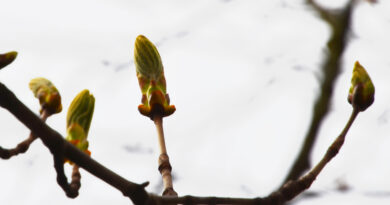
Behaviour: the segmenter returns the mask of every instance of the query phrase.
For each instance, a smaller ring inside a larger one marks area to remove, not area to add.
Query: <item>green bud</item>
[[[141,114],[147,116],[151,118],[156,115],[162,116],[163,117],[171,115],[175,110],[175,106],[169,104],[169,96],[166,91],[166,82],[161,58],[159,53],[157,49],[152,42],[148,40],[145,36],[139,35],[135,41],[134,58],[136,69],[137,76],[142,94],[142,104],[138,108]]]
[[[68,110],[67,117],[67,135],[66,140],[70,142],[83,151],[89,153],[88,149],[88,143],[87,139],[88,133],[93,116],[95,100],[94,96],[90,94],[88,90],[83,90],[74,98]]]
[[[354,67],[351,82],[351,86],[349,90],[348,101],[354,108],[360,110],[358,111],[363,111],[367,109],[374,101],[375,88],[368,74],[362,65],[357,61],[356,60]]]
[[[136,39],[135,43],[134,56],[134,60],[136,68],[137,73],[138,73],[143,77],[149,80],[156,80],[156,81],[160,78],[163,73],[163,67],[160,55],[157,49],[153,43],[143,35],[139,35]]]
[[[4,68],[6,66],[14,61],[17,56],[17,52],[15,51],[11,51],[13,52],[9,52],[4,54],[0,54],[0,69]]]
[[[35,97],[38,98],[41,106],[41,113],[45,110],[51,114],[62,112],[61,97],[56,87],[48,80],[44,78],[35,78],[30,81],[29,86],[29,87],[32,91],[33,92]]]

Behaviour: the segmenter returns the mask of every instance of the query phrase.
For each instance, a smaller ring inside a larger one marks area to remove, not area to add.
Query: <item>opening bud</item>
[[[88,133],[93,116],[95,100],[94,96],[90,94],[89,90],[84,90],[82,91],[74,98],[69,107],[67,115],[67,135],[66,140],[73,144],[82,151],[90,155],[88,148],[89,144],[87,140]]]
[[[138,74],[145,78],[149,80],[153,80],[157,81],[163,74],[163,67],[160,55],[157,49],[153,43],[143,35],[139,35],[136,39],[135,43],[134,56],[134,60],[137,73]]]
[[[31,89],[34,94],[35,97],[38,98],[41,106],[41,108],[40,112],[42,113],[45,109],[49,114],[53,114],[58,113],[62,111],[61,98],[59,92],[56,87],[52,84],[52,82],[44,78],[39,77],[41,78],[35,78],[31,80],[29,84],[29,88]]]
[[[357,61],[356,60],[354,67],[351,82],[351,86],[349,90],[348,101],[354,108],[360,110],[358,111],[363,111],[367,109],[374,101],[375,88],[368,74],[362,65]]]
[[[13,62],[17,56],[17,52],[16,51],[12,51],[4,54],[0,54],[0,69],[1,69]]]
[[[153,116],[158,115],[163,117],[171,115],[175,110],[175,106],[171,105],[169,101],[169,96],[166,91],[166,82],[161,58],[159,53],[157,49],[153,43],[143,35],[139,35],[135,42],[134,59],[136,70],[136,72],[142,94],[142,104],[138,106],[140,113],[153,119]]]

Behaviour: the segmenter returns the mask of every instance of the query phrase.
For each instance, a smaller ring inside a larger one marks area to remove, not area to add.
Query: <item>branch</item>
[[[57,173],[57,182],[64,191],[69,198],[75,198],[79,195],[78,191],[80,187],[81,186],[71,186],[68,182],[67,178],[64,172],[64,158],[61,156],[63,155],[54,155],[54,166]]]
[[[0,106],[11,112],[14,116],[31,130],[34,135],[39,137],[55,158],[55,168],[60,171],[58,183],[63,185],[63,179],[61,179],[63,172],[63,161],[64,157],[75,163],[79,166],[117,189],[132,200],[135,205],[149,205],[172,204],[221,204],[260,205],[274,205],[281,204],[292,199],[310,187],[327,163],[337,155],[343,144],[347,133],[359,111],[355,108],[345,128],[330,147],[320,162],[308,173],[297,180],[292,180],[285,184],[278,190],[263,198],[259,197],[250,199],[244,198],[208,197],[185,196],[181,197],[163,196],[157,196],[146,192],[144,188],[148,185],[148,183],[138,184],[128,181],[97,162],[63,139],[61,135],[49,127],[21,102],[16,97],[4,84],[0,83]],[[78,177],[76,173],[73,177],[76,182]]]
[[[32,142],[34,142],[37,137],[30,133],[29,137],[23,141],[18,144],[15,148],[9,149],[5,149],[0,146],[0,158],[5,159],[10,159],[10,158],[19,154],[24,153],[28,150]],[[40,117],[43,122],[45,122],[50,115],[46,110],[43,110],[43,111]]]
[[[303,173],[311,167],[309,158],[311,154],[313,146],[316,140],[321,123],[329,111],[330,104],[335,82],[341,70],[341,61],[342,55],[348,42],[347,36],[351,22],[351,17],[354,1],[350,1],[348,5],[343,10],[338,12],[327,10],[323,8],[312,0],[307,0],[307,3],[313,7],[324,21],[326,21],[330,26],[332,30],[332,34],[327,44],[328,52],[322,67],[323,78],[320,87],[320,94],[317,98],[313,109],[313,113],[309,129],[306,135],[300,152],[298,156],[283,183],[283,184],[291,180],[299,178]]]
[[[278,190],[272,193],[268,196],[263,198],[255,198],[251,199],[241,198],[234,198],[212,197],[201,197],[187,196],[174,198],[174,197],[167,198],[167,197],[157,199],[163,204],[229,204],[252,205],[271,205],[282,204],[294,198],[305,190],[308,189],[321,172],[326,165],[337,155],[343,144],[347,133],[357,116],[359,112],[357,109],[354,109],[351,115],[349,120],[340,135],[339,135],[328,149],[326,153],[318,164],[308,173],[297,180],[291,180],[285,184]]]
[[[70,160],[93,175],[104,181],[117,189],[123,193],[123,195],[129,197],[135,205],[147,204],[148,194],[144,189],[149,183],[137,184],[129,181],[110,170],[91,158],[87,155],[65,140],[59,133],[52,129],[43,122],[30,110],[22,103],[17,98],[4,84],[0,83],[0,106],[8,110],[21,122],[30,129],[33,134],[41,139],[43,143],[50,151],[54,157],[59,156],[63,159],[64,157]]]

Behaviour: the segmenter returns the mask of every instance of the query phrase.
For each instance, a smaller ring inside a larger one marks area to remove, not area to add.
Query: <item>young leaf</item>
[[[90,126],[92,120],[94,109],[95,100],[94,96],[90,94],[89,90],[83,90],[74,98],[68,110],[67,117],[67,135],[66,140],[73,144],[81,150],[89,154],[87,137]]]
[[[45,110],[51,114],[62,112],[61,97],[56,87],[48,80],[44,78],[35,78],[30,81],[29,86],[29,87],[32,91],[33,92],[35,97],[38,98],[41,106],[41,110],[40,111],[42,114],[43,110]]]

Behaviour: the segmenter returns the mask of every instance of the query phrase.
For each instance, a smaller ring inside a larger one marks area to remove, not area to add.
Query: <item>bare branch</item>
[[[117,189],[132,200],[135,205],[179,204],[215,204],[266,205],[273,205],[282,204],[292,199],[310,187],[322,170],[331,159],[336,156],[343,144],[346,135],[354,120],[359,112],[355,108],[353,111],[349,121],[343,131],[329,148],[321,161],[308,173],[297,180],[291,180],[278,190],[263,198],[254,198],[250,199],[240,198],[210,197],[205,197],[185,196],[181,197],[169,196],[157,196],[146,192],[144,188],[149,183],[138,184],[128,181],[97,162],[63,139],[63,137],[49,127],[42,121],[23,104],[19,101],[13,93],[0,82],[0,105],[9,111],[32,131],[34,135],[38,136],[49,149],[54,157],[54,164],[57,171],[57,181],[69,196],[69,188],[66,177],[63,171],[63,163],[64,157],[75,163],[79,166]],[[79,177],[76,173],[72,177],[76,184]],[[71,183],[71,186],[78,186]]]
[[[347,45],[348,41],[347,35],[348,35],[351,22],[351,17],[354,4],[354,1],[350,1],[348,5],[343,10],[337,11],[326,10],[312,0],[307,0],[307,3],[313,7],[324,21],[330,25],[332,32],[331,36],[327,44],[328,51],[322,67],[322,71],[323,75],[320,87],[320,93],[317,98],[313,109],[313,113],[309,128],[304,140],[303,145],[299,154],[283,183],[283,184],[291,180],[299,178],[303,173],[311,167],[309,158],[318,133],[318,131],[323,120],[329,111],[331,101],[335,82],[341,70],[341,63],[342,55]]]

